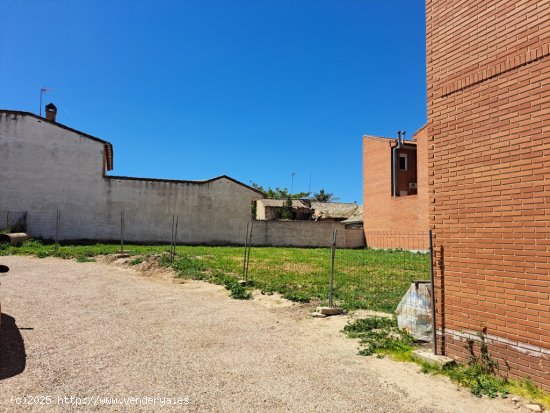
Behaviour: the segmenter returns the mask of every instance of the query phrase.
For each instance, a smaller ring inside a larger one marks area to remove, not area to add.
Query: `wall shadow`
[[[19,329],[16,324],[14,318],[6,314],[2,313],[1,315],[0,334],[0,380],[6,379],[17,375],[23,372],[26,366],[26,355],[24,341]]]

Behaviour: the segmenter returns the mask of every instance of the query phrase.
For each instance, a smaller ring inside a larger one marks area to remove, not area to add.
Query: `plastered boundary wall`
[[[95,213],[60,211],[60,222],[57,236],[60,241],[86,241],[90,240],[120,242],[122,230],[125,243],[171,243],[173,218],[169,213],[160,218],[124,211],[123,225],[120,211],[102,215]],[[336,248],[365,248],[365,237],[362,229],[346,229],[342,223],[302,221],[252,221],[252,246],[324,248],[330,247],[334,229],[337,235]],[[201,245],[244,245],[247,228],[251,223],[248,219],[231,222],[201,222],[189,217],[179,215],[177,231],[175,238],[176,244]],[[27,230],[30,235],[47,239],[54,239],[56,232],[56,211],[27,214]]]
[[[468,356],[464,346],[467,339],[477,340],[476,333],[487,327],[490,351],[511,378],[528,377],[550,390],[550,188],[548,184],[550,164],[550,3],[546,0],[507,1],[503,0],[428,0],[426,4],[427,24],[427,58],[430,213],[430,226],[433,230],[436,256],[436,304],[440,351],[460,359]]]
[[[365,245],[365,239],[363,229],[346,229],[343,223],[331,222],[293,221],[253,221],[252,240],[252,245],[257,246],[292,247],[330,247],[333,235],[333,231],[336,230],[336,248],[363,248]]]

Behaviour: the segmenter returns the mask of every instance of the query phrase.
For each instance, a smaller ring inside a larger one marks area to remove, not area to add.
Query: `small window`
[[[402,171],[407,171],[408,167],[407,156],[407,154],[400,154],[399,157],[399,169]]]

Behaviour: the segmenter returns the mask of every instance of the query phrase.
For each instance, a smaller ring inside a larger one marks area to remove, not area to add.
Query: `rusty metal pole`
[[[432,231],[430,228],[429,233],[429,243],[430,265],[431,288],[432,292],[432,304],[431,308],[432,322],[432,329],[433,351],[434,355],[437,355],[437,332],[436,327],[437,327],[436,323],[435,300],[435,289],[433,259],[434,261],[433,250],[433,244]]]
[[[333,233],[331,244],[331,268],[329,286],[329,307],[333,308],[334,307],[333,302],[333,290],[334,276],[335,258],[335,254],[336,240],[337,230],[334,230]]]

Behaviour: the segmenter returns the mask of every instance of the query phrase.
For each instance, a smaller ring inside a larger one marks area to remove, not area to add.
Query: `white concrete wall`
[[[83,208],[92,210],[101,205],[104,192],[103,173],[104,145],[30,116],[0,113],[0,209],[7,209],[38,212],[62,208],[72,210]]]
[[[61,215],[59,233],[59,239],[120,239],[120,211],[125,210],[125,240],[130,241],[148,241],[167,242],[171,239],[172,214],[179,215],[178,241],[188,243],[207,243],[214,244],[243,243],[246,225],[250,221],[252,201],[262,197],[257,193],[225,177],[207,182],[184,182],[103,178],[104,144],[92,140],[29,115],[0,113],[0,151],[2,158],[0,165],[0,210],[27,211],[28,233],[46,238],[54,238],[56,225],[56,210],[60,210]]]
[[[178,241],[184,243],[199,243],[222,244],[244,242],[246,227],[251,218],[251,208],[253,199],[260,198],[259,194],[226,178],[222,178],[217,180],[200,184],[194,183],[177,183],[171,182],[106,179],[108,211],[116,211],[125,210],[126,232],[127,239],[147,241],[158,241],[170,234],[173,214],[178,215]],[[155,211],[148,221],[144,222],[142,211]],[[152,235],[146,240],[143,236],[144,228]]]

